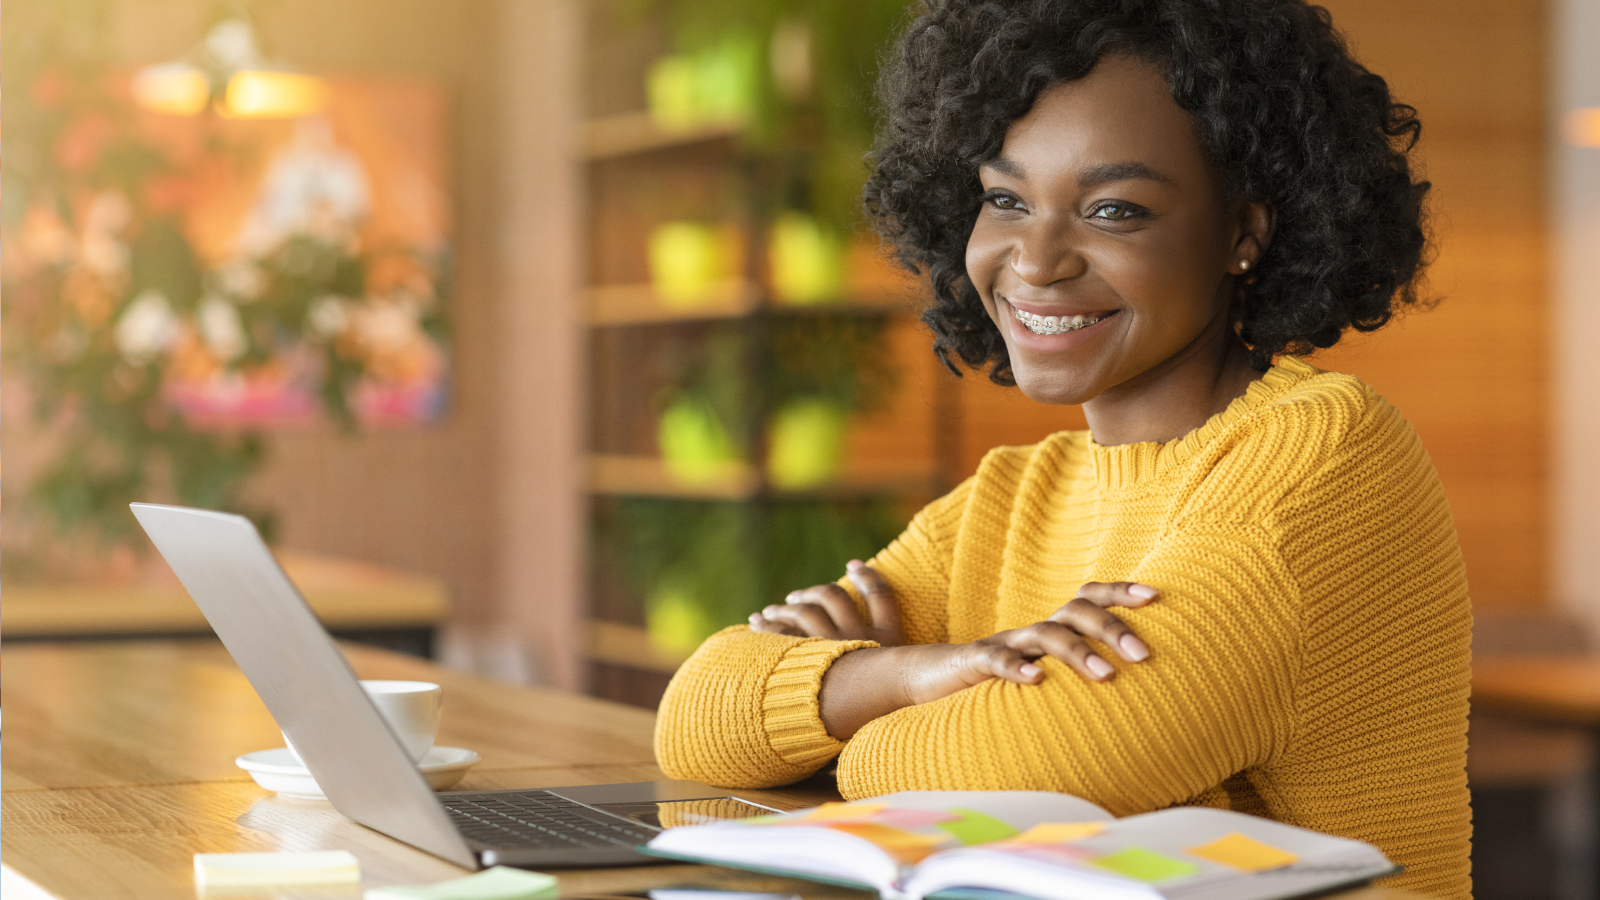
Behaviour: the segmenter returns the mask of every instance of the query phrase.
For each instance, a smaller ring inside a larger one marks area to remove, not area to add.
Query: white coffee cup
[[[442,706],[442,689],[439,684],[417,681],[383,680],[361,680],[361,685],[381,715],[396,735],[413,761],[420,763],[432,748],[439,725]],[[292,753],[296,751],[285,733],[285,742]]]

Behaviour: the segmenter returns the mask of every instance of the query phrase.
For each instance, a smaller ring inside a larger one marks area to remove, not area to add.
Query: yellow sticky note
[[[798,820],[807,823],[841,821],[854,821],[868,818],[886,808],[886,803],[846,803],[830,802],[820,805]]]
[[[1104,830],[1105,824],[1101,822],[1081,822],[1079,823],[1041,823],[1010,839],[1011,842],[1046,844],[1064,843],[1083,839],[1098,834]]]
[[[323,851],[238,853],[194,853],[195,883],[197,888],[204,889],[288,885],[360,883],[359,861],[352,853],[342,851]]]
[[[1251,872],[1270,870],[1293,864],[1298,861],[1298,857],[1294,854],[1266,844],[1236,832],[1204,845],[1189,848],[1185,851],[1192,855],[1241,870]]]
[[[903,863],[914,863],[938,849],[950,839],[947,835],[919,833],[867,822],[840,822],[828,826],[832,829],[857,836],[869,841]]]

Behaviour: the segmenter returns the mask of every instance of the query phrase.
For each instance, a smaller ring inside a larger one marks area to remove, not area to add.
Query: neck
[[[1212,321],[1190,345],[1152,369],[1087,401],[1083,407],[1093,439],[1103,447],[1142,442],[1164,442],[1176,439],[1203,425],[1209,418],[1225,409],[1232,400],[1243,394],[1258,375],[1250,366],[1248,349],[1236,335],[1225,312]]]

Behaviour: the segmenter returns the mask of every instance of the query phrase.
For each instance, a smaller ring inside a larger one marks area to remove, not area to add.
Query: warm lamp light
[[[210,85],[204,73],[188,63],[177,62],[146,67],[136,74],[132,83],[132,94],[137,103],[147,109],[165,114],[189,116],[200,114],[210,101]]]
[[[1564,124],[1564,131],[1567,139],[1571,144],[1581,147],[1600,148],[1600,108],[1583,108],[1571,111],[1567,114]]]
[[[197,115],[213,105],[220,115],[232,118],[299,117],[322,111],[327,102],[327,88],[321,80],[269,62],[259,51],[249,19],[242,11],[213,25],[200,45],[177,61],[145,67],[135,75],[131,91],[138,105],[156,112],[175,115]]]
[[[243,70],[233,74],[228,81],[222,101],[218,106],[219,113],[228,117],[294,117],[308,115],[321,111],[326,105],[326,87],[320,79],[298,73],[270,70]]]

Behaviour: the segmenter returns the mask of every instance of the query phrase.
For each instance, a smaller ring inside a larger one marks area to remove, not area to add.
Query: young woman
[[[865,206],[905,263],[929,278],[934,347],[1043,403],[1082,404],[1090,429],[991,451],[972,478],[919,513],[900,539],[839,582],[802,591],[710,639],[675,677],[661,705],[656,753],[669,774],[740,788],[800,780],[837,756],[840,791],[851,798],[909,789],[1043,789],[1081,795],[1121,815],[1186,803],[1232,808],[1375,843],[1407,871],[1391,883],[1441,897],[1468,898],[1469,809],[1464,773],[1470,608],[1451,516],[1427,456],[1401,414],[1353,377],[1320,371],[1291,355],[1334,344],[1347,329],[1374,330],[1417,299],[1413,285],[1425,257],[1424,192],[1407,159],[1421,129],[1414,112],[1351,58],[1324,10],[1293,0],[929,0],[888,64],[880,86],[887,113]]]

